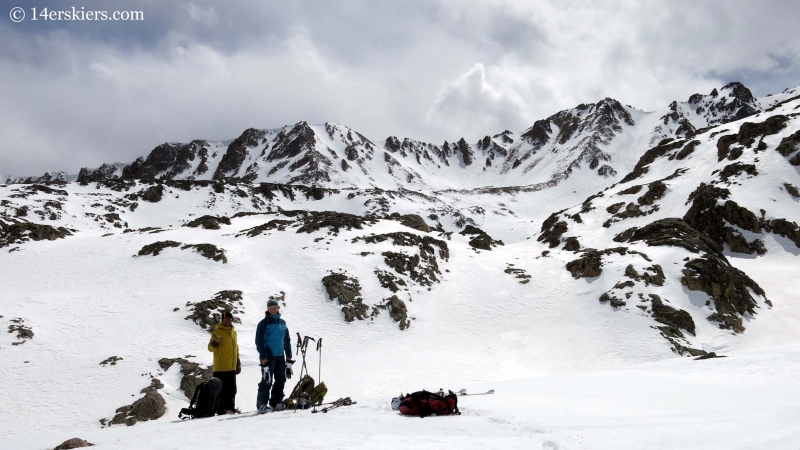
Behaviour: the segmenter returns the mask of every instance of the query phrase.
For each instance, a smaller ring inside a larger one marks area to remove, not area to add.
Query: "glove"
[[[242,368],[241,366],[241,362],[238,358],[237,361],[236,373],[237,375],[241,373]]]
[[[223,339],[224,338],[213,333],[212,338],[210,344],[212,348],[218,348],[219,344]]]
[[[262,366],[262,380],[266,382],[267,384],[271,384],[272,380],[271,373],[268,366]]]
[[[292,360],[287,360],[286,363],[286,368],[285,372],[286,376],[287,379],[291,379],[293,372],[292,366],[294,361]]]

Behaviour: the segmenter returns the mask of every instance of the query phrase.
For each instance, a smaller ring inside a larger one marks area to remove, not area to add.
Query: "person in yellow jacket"
[[[207,349],[214,354],[213,363],[213,377],[219,378],[222,382],[223,386],[220,393],[218,414],[229,414],[237,411],[235,405],[235,397],[237,392],[236,377],[241,371],[241,363],[239,357],[239,351],[236,332],[233,326],[234,316],[228,311],[223,311],[222,320],[214,329]]]

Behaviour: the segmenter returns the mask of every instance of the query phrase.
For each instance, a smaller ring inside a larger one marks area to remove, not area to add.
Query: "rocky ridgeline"
[[[471,174],[489,172],[516,178],[515,185],[526,185],[526,174],[547,167],[549,179],[536,185],[551,188],[585,167],[601,178],[615,177],[622,168],[608,148],[618,137],[634,132],[646,134],[652,144],[666,138],[690,139],[716,126],[755,115],[764,109],[744,85],[734,82],[706,95],[694,94],[685,102],[672,102],[654,129],[641,130],[646,122],[638,123],[633,119],[634,108],[609,98],[561,111],[517,133],[505,131],[470,142],[462,138],[440,144],[435,144],[391,136],[377,144],[349,127],[332,123],[312,126],[305,122],[270,130],[249,128],[231,141],[194,140],[188,143],[163,143],[129,164],[104,164],[96,169],[82,168],[77,178],[78,183],[112,182],[120,187],[132,180],[190,181],[201,179],[223,189],[224,180],[234,179],[246,182],[262,181],[335,187],[376,185],[376,180],[387,179],[391,185],[381,187],[412,186],[425,188],[437,183],[436,178],[443,172],[461,169]],[[58,183],[68,179],[64,173],[48,173],[41,177],[16,177],[7,181],[29,183]],[[164,192],[160,184],[129,195],[132,201],[159,201]]]

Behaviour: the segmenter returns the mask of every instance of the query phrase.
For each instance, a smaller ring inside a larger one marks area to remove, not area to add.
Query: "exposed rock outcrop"
[[[356,319],[363,320],[367,317],[368,306],[363,303],[363,299],[361,295],[361,287],[357,278],[350,276],[343,272],[334,272],[322,278],[322,283],[326,290],[329,298],[333,301],[337,301],[341,308],[346,322],[352,322]]]
[[[222,312],[227,311],[233,314],[235,323],[241,323],[241,319],[237,316],[244,312],[242,291],[238,290],[224,290],[216,293],[211,299],[198,302],[187,302],[185,306],[188,307],[191,314],[185,317],[185,320],[191,320],[211,333],[217,324],[221,322]]]

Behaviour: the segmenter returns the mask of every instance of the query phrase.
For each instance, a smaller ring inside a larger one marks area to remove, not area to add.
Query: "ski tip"
[[[495,391],[494,389],[490,389],[488,392],[489,394],[493,394]]]

